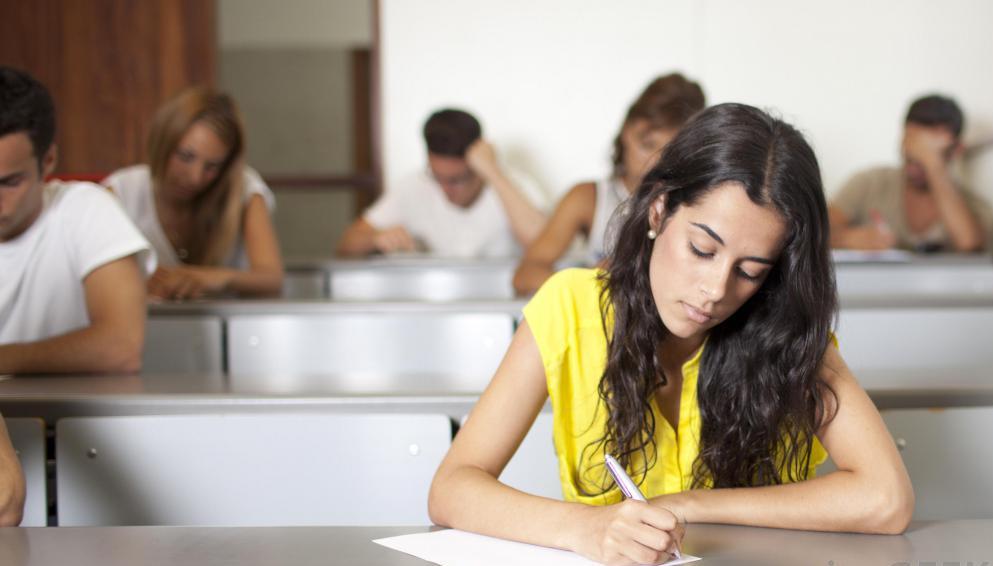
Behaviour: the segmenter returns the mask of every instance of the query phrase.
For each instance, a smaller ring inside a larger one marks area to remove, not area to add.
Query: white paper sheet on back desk
[[[572,552],[521,543],[470,533],[453,529],[448,529],[427,533],[412,534],[374,540],[378,544],[394,549],[443,566],[532,566],[592,566],[596,564]],[[664,564],[671,566],[697,561],[698,557],[684,555],[682,559],[670,561]]]

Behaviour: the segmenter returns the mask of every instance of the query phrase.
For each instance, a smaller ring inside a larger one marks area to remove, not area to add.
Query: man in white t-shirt
[[[410,176],[388,191],[345,231],[336,251],[341,256],[359,256],[375,253],[425,251],[436,256],[459,258],[510,257],[518,255],[540,232],[545,222],[545,216],[522,190],[520,181],[505,173],[498,163],[492,146],[481,137],[481,127],[474,117],[464,111],[447,109],[432,114],[423,128],[428,154],[428,171]]]
[[[54,143],[55,115],[51,97],[43,85],[25,73],[0,66],[0,373],[129,372],[140,370],[145,318],[145,287],[143,278],[154,266],[154,253],[113,196],[100,186],[89,183],[43,182],[56,166],[57,149]]]

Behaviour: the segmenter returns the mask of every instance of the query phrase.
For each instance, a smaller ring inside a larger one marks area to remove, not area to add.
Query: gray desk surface
[[[0,412],[9,417],[42,417],[49,421],[68,416],[129,415],[222,412],[310,412],[319,411],[360,412],[438,412],[458,418],[467,413],[481,392],[453,376],[426,375],[421,376],[362,375],[340,376],[240,376],[233,379],[214,374],[150,374],[125,376],[21,376],[0,379]],[[859,376],[864,382],[874,384],[868,391],[879,409],[979,406],[993,406],[993,368],[951,369],[940,375],[930,371],[884,371],[864,372]]]
[[[377,313],[389,314],[398,313],[421,313],[432,314],[455,313],[508,313],[516,316],[520,314],[527,300],[512,300],[434,302],[402,301],[337,302],[328,300],[214,300],[179,302],[150,303],[148,309],[150,316],[226,315],[309,315]]]
[[[341,527],[202,528],[194,527],[102,527],[82,528],[0,528],[0,564],[7,566],[123,566],[196,565],[201,566],[242,565],[401,566],[427,564],[423,560],[374,544],[371,539],[428,531],[428,527],[391,528]],[[684,551],[705,558],[700,564],[792,566],[806,564],[830,566],[954,564],[958,565],[993,563],[993,520],[916,522],[901,536],[839,534],[716,525],[689,525],[684,543]]]
[[[377,313],[388,314],[400,313],[411,314],[507,313],[518,317],[529,299],[518,298],[506,300],[429,302],[431,301],[337,301],[320,299],[304,300],[295,299],[279,300],[211,300],[182,302],[150,303],[148,307],[149,315],[153,317],[184,316],[279,315],[325,315]],[[841,309],[905,309],[909,308],[962,309],[993,307],[993,295],[966,295],[936,294],[930,295],[889,293],[862,295],[856,294],[839,296]]]
[[[844,308],[890,307],[894,308],[921,307],[943,308],[993,306],[993,297],[989,288],[993,283],[993,259],[987,255],[938,254],[913,256],[909,262],[837,262],[839,280],[846,280],[850,276],[861,278],[867,275],[889,281],[939,274],[958,280],[963,278],[982,281],[977,289],[942,292],[938,289],[905,289],[900,285],[895,293],[888,284],[880,283],[877,288],[846,291],[846,285],[841,284],[841,303]],[[510,300],[437,302],[387,301],[333,302],[329,300],[226,300],[150,305],[152,315],[225,314],[315,314],[353,312],[477,312],[508,311],[519,312],[526,298]],[[288,270],[347,271],[408,271],[444,269],[459,273],[513,268],[516,259],[488,260],[463,260],[413,256],[356,260],[338,260],[326,258],[300,258],[287,262]]]
[[[833,257],[836,268],[851,268],[858,269],[884,266],[926,268],[949,268],[977,266],[989,266],[993,269],[993,258],[989,253],[969,254],[944,253],[932,254],[909,254],[909,261],[890,261],[886,260],[876,261],[871,259],[872,251],[865,255],[866,259],[848,259],[844,254],[832,254],[839,257]]]
[[[329,257],[314,257],[300,256],[288,257],[284,262],[287,269],[294,270],[328,270],[395,268],[443,268],[466,269],[486,269],[515,268],[520,258],[494,258],[490,259],[456,258],[437,257],[426,254],[397,254],[389,256],[375,256],[359,259],[348,259]]]
[[[323,256],[297,256],[287,257],[284,262],[287,269],[313,269],[354,268],[363,269],[371,267],[431,267],[480,268],[510,266],[515,268],[520,258],[469,259],[436,257],[426,254],[400,254],[389,256],[376,256],[360,259],[345,259]],[[859,259],[850,259],[843,257],[835,260],[836,267],[851,268],[889,266],[940,267],[982,266],[987,265],[993,267],[993,258],[988,254],[948,254],[909,254],[909,261],[873,260],[870,253]],[[571,264],[563,262],[563,267]]]

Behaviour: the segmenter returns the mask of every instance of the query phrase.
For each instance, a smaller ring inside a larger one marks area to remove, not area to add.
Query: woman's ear
[[[650,205],[648,218],[649,220],[649,228],[657,233],[661,231],[662,220],[665,215],[665,205],[666,195],[662,194]]]

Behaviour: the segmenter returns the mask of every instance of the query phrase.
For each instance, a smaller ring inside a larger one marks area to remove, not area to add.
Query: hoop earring
[[[649,229],[647,233],[647,235],[648,239],[653,240],[657,239],[658,233],[653,229]]]

